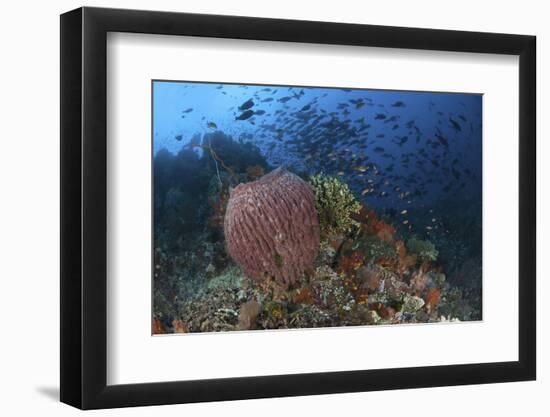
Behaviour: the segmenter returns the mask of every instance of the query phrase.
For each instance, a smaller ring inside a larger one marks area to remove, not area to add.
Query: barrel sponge
[[[304,273],[313,270],[313,262],[319,251],[320,232],[314,194],[308,184],[297,176],[280,167],[255,181],[239,185],[231,191],[224,219],[224,230],[227,250],[232,259],[240,266],[246,276],[260,282],[271,279],[277,282],[281,287],[286,288],[295,283]]]

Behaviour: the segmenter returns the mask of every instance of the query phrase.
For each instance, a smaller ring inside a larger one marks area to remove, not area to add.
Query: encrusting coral
[[[351,232],[353,227],[360,225],[351,216],[360,212],[361,205],[355,198],[348,185],[337,178],[319,174],[310,177],[309,182],[315,196],[315,205],[317,209],[322,239],[328,239],[335,236],[347,234]]]
[[[275,280],[281,287],[286,288],[293,284],[305,273],[313,270],[313,262],[319,250],[320,234],[314,195],[306,182],[283,168],[279,168],[253,182],[241,184],[231,191],[224,219],[224,230],[228,254],[242,269],[245,275],[259,282],[271,279]]]

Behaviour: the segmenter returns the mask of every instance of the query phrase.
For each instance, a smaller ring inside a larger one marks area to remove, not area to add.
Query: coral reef
[[[202,141],[202,146],[207,146],[214,150],[217,157],[236,175],[240,173],[246,173],[249,168],[254,166],[256,170],[266,170],[268,165],[265,159],[262,155],[258,147],[249,142],[245,143],[241,141],[235,141],[229,136],[220,131],[216,131],[204,135]],[[215,171],[215,162],[213,158],[209,157],[204,159],[211,171]]]
[[[188,245],[192,244],[194,236],[202,232],[207,222],[213,233],[212,240],[218,240],[222,237],[220,232],[229,193],[229,187],[249,178],[247,172],[258,173],[269,168],[258,147],[248,143],[241,143],[220,131],[202,135],[197,135],[176,154],[163,150],[158,151],[153,162],[155,247],[162,247],[172,255],[188,249]]]
[[[239,312],[238,321],[238,330],[253,330],[256,326],[256,321],[258,316],[261,311],[261,306],[257,301],[253,300],[245,303],[241,305]]]
[[[152,333],[157,334],[389,324],[473,320],[481,319],[481,261],[458,239],[446,235],[443,227],[424,233],[415,228],[412,239],[410,229],[396,222],[396,214],[384,208],[376,211],[356,199],[348,186],[340,179],[323,175],[309,177],[309,184],[296,175],[281,168],[264,175],[270,169],[257,148],[234,140],[220,131],[192,139],[191,144],[176,155],[161,151],[155,156],[155,235]]]
[[[255,165],[247,168],[246,172],[250,180],[255,180],[261,177],[265,174],[265,171],[263,167],[259,165]]]
[[[393,241],[394,235],[396,231],[395,227],[380,219],[374,210],[370,209],[363,205],[357,213],[352,214],[352,218],[361,224],[362,230],[370,235],[373,235],[384,241],[389,242]]]
[[[431,242],[414,238],[407,241],[407,248],[410,252],[414,253],[422,260],[432,261],[436,261],[439,253]]]
[[[232,190],[225,214],[224,230],[228,254],[242,268],[245,275],[259,282],[272,279],[285,288],[294,283],[305,273],[313,269],[313,262],[319,250],[319,227],[313,194],[306,182],[283,168],[279,168],[253,182],[241,184]]]
[[[174,333],[188,333],[189,331],[186,324],[181,320],[177,319],[174,319],[172,322],[172,326],[174,330]]]
[[[340,235],[345,235],[351,232],[353,227],[359,224],[351,217],[360,211],[361,205],[355,198],[348,185],[337,178],[320,174],[310,177],[309,182],[315,196],[315,204],[319,217],[319,221],[321,232],[323,239],[328,239]]]
[[[213,277],[206,280],[185,302],[180,304],[171,325],[169,320],[161,320],[153,324],[161,326],[162,332],[198,332],[339,326],[374,325],[469,320],[479,318],[479,313],[468,304],[468,295],[448,284],[445,275],[435,263],[425,260],[417,264],[417,255],[408,252],[402,240],[385,241],[362,223],[360,235],[347,237],[336,252],[329,244],[325,245],[316,260],[316,266],[309,281],[300,281],[297,288],[283,288],[274,281],[258,281],[245,279],[241,269],[230,265]]]

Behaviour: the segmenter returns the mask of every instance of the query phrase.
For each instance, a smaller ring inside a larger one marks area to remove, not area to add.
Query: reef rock
[[[245,303],[240,307],[238,319],[238,330],[253,330],[256,326],[256,322],[257,318],[261,311],[261,306],[257,301],[253,300]]]
[[[313,262],[319,250],[320,236],[318,216],[315,206],[315,197],[308,184],[297,176],[281,167],[255,181],[238,185],[231,193],[224,219],[224,231],[228,253],[241,268],[245,275],[259,282],[273,278],[283,289],[296,282],[305,272],[313,270]]]

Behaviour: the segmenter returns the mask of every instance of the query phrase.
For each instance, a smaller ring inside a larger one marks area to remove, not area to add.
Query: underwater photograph
[[[458,93],[152,80],[153,215],[152,334],[193,333],[476,321],[482,320],[482,94]]]

